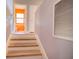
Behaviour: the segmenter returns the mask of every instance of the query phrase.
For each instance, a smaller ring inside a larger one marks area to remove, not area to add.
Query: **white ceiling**
[[[44,0],[14,0],[14,3],[26,4],[35,5],[39,4]]]

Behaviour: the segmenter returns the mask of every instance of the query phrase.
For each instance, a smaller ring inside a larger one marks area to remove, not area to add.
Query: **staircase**
[[[9,43],[8,41],[9,45],[8,43],[7,54],[7,59],[42,59],[42,54],[40,50],[39,46],[35,37],[34,34],[20,35],[14,34],[16,35],[12,35],[12,38],[11,36]]]

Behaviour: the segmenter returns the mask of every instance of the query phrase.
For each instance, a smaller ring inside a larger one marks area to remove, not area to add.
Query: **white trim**
[[[39,45],[43,58],[44,59],[48,59],[48,58],[45,51],[39,38],[37,34],[35,32],[35,36],[37,40],[37,42]]]
[[[53,5],[53,21],[52,28],[53,32],[52,30],[52,34],[54,37],[54,21],[55,11],[55,7]]]
[[[73,38],[66,37],[54,35],[53,37],[55,38],[62,39],[66,40],[73,41]]]
[[[54,33],[55,29],[54,31],[55,25],[54,27],[55,22],[54,24],[55,20],[54,22],[55,18],[54,15],[55,17],[55,5],[61,1],[62,0],[56,0],[58,1],[54,2],[53,7],[53,24],[52,31],[53,29],[52,34],[54,38]]]

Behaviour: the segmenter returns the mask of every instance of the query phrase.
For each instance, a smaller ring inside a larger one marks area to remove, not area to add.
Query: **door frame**
[[[14,34],[25,34],[27,31],[27,27],[26,29],[27,25],[26,26],[27,22],[27,16],[26,12],[27,8],[27,5],[23,4],[15,4],[14,2],[14,13],[13,11],[14,15],[13,20],[14,24],[14,27],[13,25],[14,29]],[[15,24],[16,26],[15,19],[16,19],[15,16],[16,18],[15,14],[15,10],[16,8],[23,9],[25,9],[25,16],[23,17],[25,17],[24,21],[24,25],[25,29],[24,32],[16,32],[15,29]]]

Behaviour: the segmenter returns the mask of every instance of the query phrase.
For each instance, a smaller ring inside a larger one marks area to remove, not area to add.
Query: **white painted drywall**
[[[8,7],[11,14],[13,14],[13,0],[6,0],[6,3]]]
[[[35,32],[35,13],[38,7],[38,5],[29,5],[29,15],[28,13],[29,17],[29,22],[28,20],[29,24],[28,27],[29,25],[28,29],[29,27],[29,32]]]
[[[10,12],[8,6],[6,8],[6,40],[7,40],[11,31],[10,30]]]
[[[54,21],[53,23],[54,19],[54,6],[55,2],[59,1],[57,0],[44,0],[44,1],[38,9],[36,13],[35,23],[36,21],[35,26],[35,31],[38,35],[41,42],[47,54],[48,58],[49,59],[73,59],[73,43],[74,42],[65,40],[61,39],[63,40],[55,38],[52,36],[53,26]]]
[[[6,21],[9,22],[10,27],[9,27],[12,33],[13,31],[13,25],[14,27],[13,22],[13,0],[6,0],[6,4],[8,9],[7,8],[6,11],[8,15],[5,16],[7,16]],[[8,10],[8,13],[7,11]],[[8,24],[8,23],[7,22],[7,24]]]

